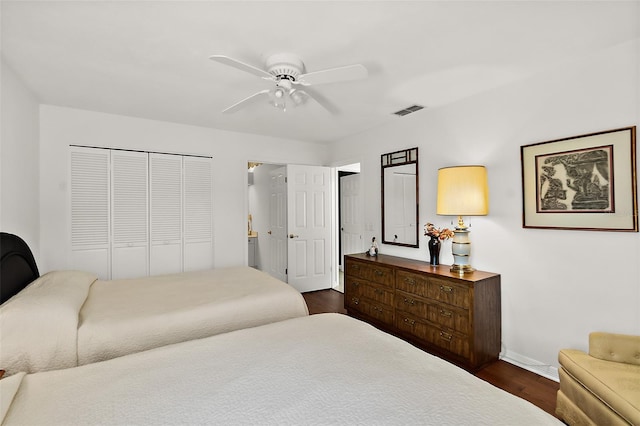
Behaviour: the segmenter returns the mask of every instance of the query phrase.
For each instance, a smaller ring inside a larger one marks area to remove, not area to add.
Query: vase
[[[441,243],[438,237],[431,237],[428,242],[428,246],[430,258],[430,264],[433,266],[439,265],[439,255]]]

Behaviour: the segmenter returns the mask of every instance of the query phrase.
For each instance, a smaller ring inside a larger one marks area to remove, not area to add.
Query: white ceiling
[[[639,37],[640,2],[586,1],[164,1],[1,1],[2,55],[43,103],[306,141],[328,142],[400,119],[391,113],[416,103],[432,108],[532,75],[562,62]],[[212,54],[228,55],[261,68],[270,53],[291,52],[303,57],[308,72],[357,63],[365,64],[369,71],[369,79],[314,87],[341,110],[340,115],[332,115],[313,102],[282,112],[263,102],[231,114],[220,114],[223,109],[260,90],[271,87],[265,80],[209,60]]]

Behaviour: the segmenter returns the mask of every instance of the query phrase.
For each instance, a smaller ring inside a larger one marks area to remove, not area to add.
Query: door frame
[[[358,172],[346,171],[341,170],[338,168],[336,168],[337,174],[337,213],[338,211],[337,219],[338,221],[337,226],[339,231],[338,234],[337,248],[338,252],[338,268],[343,269],[344,265],[342,265],[342,230],[343,226],[342,219],[342,185],[341,178],[347,176],[355,174],[359,174]]]
[[[339,219],[338,186],[339,184],[338,171],[352,171],[357,173],[361,173],[361,161],[353,161],[347,161],[343,164],[327,166],[330,167],[331,191],[331,212],[330,216],[332,233],[331,232],[330,269],[330,283],[333,290],[339,287],[339,239]],[[248,172],[244,174],[245,183],[244,208],[244,217],[248,217],[249,211],[249,181]],[[288,164],[296,164],[292,162],[280,162],[272,160],[264,161],[257,160],[254,158],[244,162],[244,164],[252,163],[256,162],[265,164],[285,166]],[[248,244],[244,254],[244,266],[248,265]]]

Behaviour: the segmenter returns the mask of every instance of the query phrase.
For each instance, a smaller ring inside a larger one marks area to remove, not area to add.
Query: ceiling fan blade
[[[303,93],[307,95],[307,96],[315,101],[329,112],[334,115],[338,115],[340,112],[337,107],[336,107],[327,99],[316,91],[306,86],[304,89],[299,91]]]
[[[250,96],[238,102],[222,111],[222,113],[233,113],[246,106],[257,101],[262,97],[269,95],[270,90],[265,89]]]
[[[249,64],[244,63],[235,59],[222,55],[213,55],[208,58],[212,60],[241,70],[255,75],[267,79],[272,80],[275,78],[266,71]]]
[[[352,65],[318,71],[300,75],[296,82],[305,86],[310,85],[324,84],[345,81],[363,79],[368,76],[368,71],[363,65],[359,64]]]

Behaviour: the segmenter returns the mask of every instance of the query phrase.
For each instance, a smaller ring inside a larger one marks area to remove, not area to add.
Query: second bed
[[[50,272],[36,279],[0,306],[0,364],[9,375],[18,372],[33,372],[72,367],[91,363],[170,344],[307,315],[308,310],[302,294],[289,285],[253,268],[236,267],[141,278],[105,281],[99,280],[93,274],[77,271],[58,271]]]

